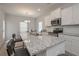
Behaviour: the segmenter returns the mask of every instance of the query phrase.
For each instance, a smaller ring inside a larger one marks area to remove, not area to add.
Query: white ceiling
[[[42,15],[46,15],[46,13],[48,13],[55,9],[59,7],[65,6],[69,5],[68,6],[73,4],[69,3],[0,3],[0,9],[1,9],[6,13],[20,16],[34,17],[36,18],[42,16]],[[40,11],[37,11],[37,9],[40,9]]]
[[[0,8],[5,12],[9,14],[17,15],[22,16],[35,17],[40,17],[38,16],[42,15],[48,11],[51,6],[55,4],[56,3],[2,3],[1,5],[0,3]],[[37,9],[40,9],[40,11],[37,11]]]

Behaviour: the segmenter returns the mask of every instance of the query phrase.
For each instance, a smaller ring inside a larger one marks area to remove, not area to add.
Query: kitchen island
[[[55,56],[60,54],[64,54],[65,52],[65,40],[61,39],[61,38],[50,35],[46,34],[38,35],[32,35],[29,33],[21,33],[21,36],[24,42],[24,44],[31,56],[35,56],[33,55],[40,56]]]

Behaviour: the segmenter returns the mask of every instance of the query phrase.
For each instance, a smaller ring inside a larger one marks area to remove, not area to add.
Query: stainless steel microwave
[[[51,23],[52,27],[54,25],[61,25],[61,18],[57,18],[53,20],[52,19]]]

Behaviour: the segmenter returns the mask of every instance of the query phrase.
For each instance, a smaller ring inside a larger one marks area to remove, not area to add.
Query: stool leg
[[[23,49],[24,47],[24,41],[23,43]]]

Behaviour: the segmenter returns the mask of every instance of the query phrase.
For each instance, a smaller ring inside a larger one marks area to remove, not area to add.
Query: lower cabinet
[[[56,56],[61,54],[65,54],[65,42],[61,43],[53,47],[50,47],[48,50],[47,48],[46,55],[49,56]]]
[[[70,53],[74,55],[78,55],[79,57],[79,37],[66,35],[62,35],[62,37],[61,38],[66,40],[65,43],[65,50]]]
[[[65,50],[69,52],[73,52],[71,50],[71,43],[72,45],[71,40],[67,40],[66,38],[65,45]]]
[[[74,55],[78,55],[79,57],[79,37],[74,37],[72,40],[72,44],[71,48],[72,52]]]
[[[56,45],[46,49],[46,50],[43,51],[35,55],[38,56],[56,56],[61,54],[65,54],[65,42],[61,42],[63,43],[60,43]]]
[[[71,43],[72,40],[72,37],[71,36],[63,35],[61,38],[65,40],[66,40],[65,43],[65,50],[69,52],[73,52],[71,50],[72,41]]]

